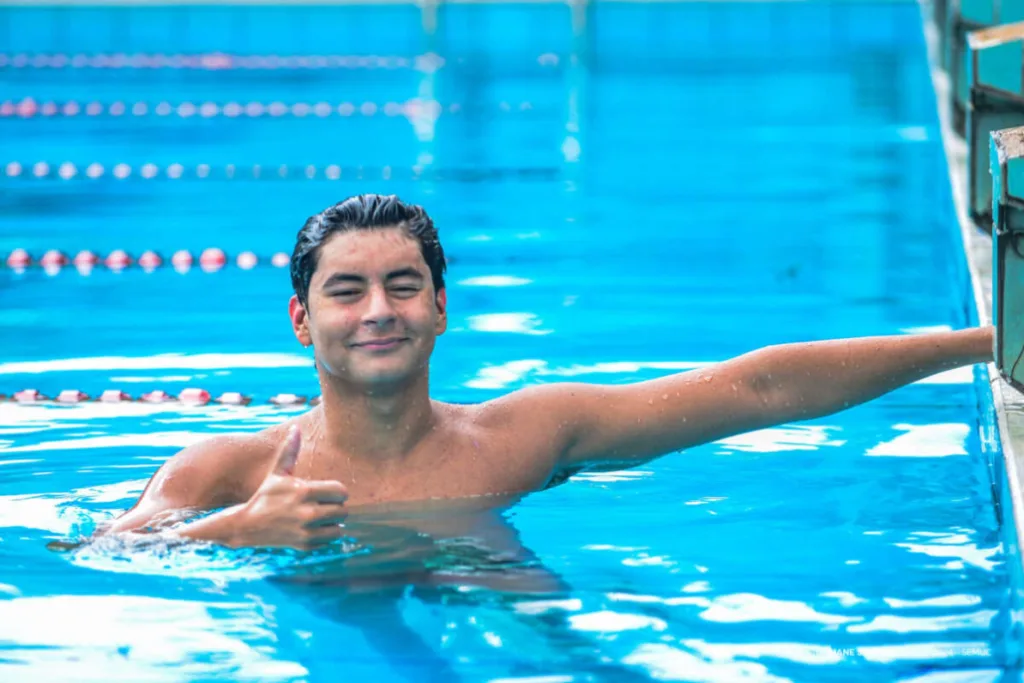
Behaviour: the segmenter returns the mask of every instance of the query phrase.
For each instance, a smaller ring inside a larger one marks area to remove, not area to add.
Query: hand
[[[314,481],[297,478],[292,475],[301,445],[301,436],[298,427],[292,427],[275,456],[273,468],[249,501],[238,508],[234,515],[236,519],[231,545],[247,547],[290,547],[302,550],[310,550],[340,538],[344,531],[339,525],[346,517],[344,505],[347,498],[347,489],[338,481]]]

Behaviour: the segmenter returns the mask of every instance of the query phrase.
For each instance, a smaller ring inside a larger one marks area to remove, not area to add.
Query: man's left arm
[[[902,386],[949,369],[993,361],[993,327],[948,332],[900,336],[867,337],[769,346],[699,370],[627,385],[556,384],[533,388],[534,400],[528,401],[538,418],[557,421],[566,439],[560,468],[619,463],[627,465],[736,434],[785,423],[824,416],[869,401]]]

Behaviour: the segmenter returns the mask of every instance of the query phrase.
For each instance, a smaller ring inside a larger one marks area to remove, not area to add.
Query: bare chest
[[[314,447],[301,451],[294,476],[314,480],[338,480],[349,490],[349,504],[353,506],[398,502],[460,498],[475,496],[522,493],[543,487],[552,474],[546,457],[535,449],[513,448],[507,443],[496,443],[494,438],[468,438],[447,439],[426,446],[401,461],[365,463],[347,454]]]

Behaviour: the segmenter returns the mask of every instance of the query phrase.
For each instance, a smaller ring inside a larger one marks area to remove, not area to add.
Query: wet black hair
[[[446,269],[446,259],[433,221],[421,206],[403,203],[396,195],[363,194],[348,198],[308,218],[298,233],[290,264],[290,272],[293,288],[303,306],[307,306],[309,288],[312,276],[317,267],[321,247],[333,234],[353,230],[367,230],[397,227],[403,229],[409,236],[418,241],[423,257],[429,268],[435,293],[444,288],[444,276]]]

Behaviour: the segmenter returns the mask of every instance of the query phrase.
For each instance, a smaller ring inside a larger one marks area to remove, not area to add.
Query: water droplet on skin
[[[708,375],[704,375],[701,377],[702,381],[706,383],[710,383],[713,379],[713,375],[709,374]]]
[[[648,405],[653,405],[653,399],[649,399],[648,401]]]
[[[668,394],[663,394],[662,396],[662,400],[667,400],[668,398]]]

